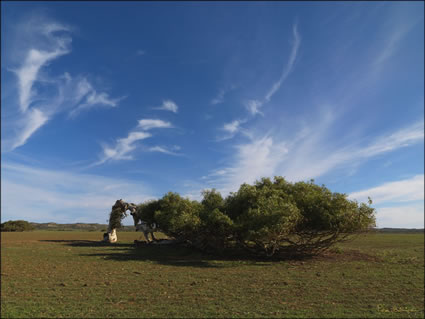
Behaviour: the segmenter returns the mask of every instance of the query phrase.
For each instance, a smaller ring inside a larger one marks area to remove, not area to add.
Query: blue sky
[[[202,189],[216,188],[225,196],[245,182],[250,183],[261,177],[283,176],[292,182],[312,179],[363,203],[370,195],[377,210],[378,227],[424,227],[424,2],[271,2],[174,3],[127,2],[2,2],[1,129],[1,152],[2,220],[23,219],[38,222],[105,222],[116,198],[138,203],[174,191],[193,199],[199,199]]]

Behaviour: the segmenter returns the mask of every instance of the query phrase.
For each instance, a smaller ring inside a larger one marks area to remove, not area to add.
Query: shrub
[[[234,232],[234,224],[230,217],[223,212],[224,206],[224,201],[220,193],[213,189],[211,190],[206,190],[202,192],[203,198],[201,205],[202,207],[199,214],[200,220],[200,227],[196,242],[196,246],[204,250],[221,252],[225,247],[229,246],[229,241],[233,238]]]
[[[166,234],[185,241],[194,246],[207,251],[220,252],[226,247],[242,248],[258,256],[279,256],[317,254],[327,249],[334,244],[349,239],[355,234],[366,231],[375,226],[375,210],[370,207],[370,198],[368,205],[347,199],[347,194],[334,193],[325,187],[314,184],[313,180],[309,182],[288,183],[283,177],[275,177],[273,181],[265,177],[253,185],[243,184],[236,193],[231,193],[225,200],[215,189],[202,192],[203,199],[200,203],[183,198],[176,193],[168,193],[162,199],[141,204],[137,211],[141,219],[157,223]]]
[[[159,201],[159,210],[155,211],[154,218],[160,227],[166,234],[182,240],[193,242],[196,238],[199,231],[200,221],[199,213],[202,207],[200,203],[183,198],[179,194],[175,193],[169,192]]]
[[[266,187],[262,184],[258,184],[253,186],[245,184],[241,186],[238,192],[230,195],[227,199],[227,203],[226,212],[234,218],[236,233],[236,239],[239,245],[257,254],[274,255],[277,250],[283,245],[288,245],[287,240],[294,231],[299,221],[302,217],[299,210],[289,196],[275,188]]]
[[[160,210],[160,201],[158,200],[151,200],[144,203],[138,205],[136,210],[136,214],[139,220],[143,220],[149,224],[156,222],[155,217],[155,212]]]
[[[26,221],[22,220],[17,220],[15,221],[8,221],[4,223],[1,224],[1,231],[7,232],[11,232],[18,231],[18,232],[29,231],[36,229],[35,228],[32,224]]]
[[[285,255],[306,254],[317,254],[334,244],[349,239],[350,235],[367,230],[375,225],[375,210],[369,206],[348,200],[346,194],[333,193],[324,186],[317,186],[313,181],[307,182],[289,183],[281,177],[275,177],[273,182],[267,178],[258,181],[252,186],[243,184],[237,193],[231,194],[227,199],[227,210],[237,224],[239,242],[247,249],[252,251],[256,254],[271,256],[277,254]]]

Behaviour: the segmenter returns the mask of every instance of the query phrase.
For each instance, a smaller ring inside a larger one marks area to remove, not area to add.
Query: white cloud
[[[13,54],[22,57],[19,61],[19,67],[14,68],[10,68],[16,75],[18,79],[19,103],[20,112],[25,113],[35,98],[33,89],[34,83],[38,80],[40,70],[51,62],[57,58],[70,52],[70,44],[72,40],[69,35],[70,27],[58,23],[46,20],[41,23],[33,18],[18,26],[17,29],[20,34],[18,35],[22,40],[21,46],[17,50],[15,47]],[[60,35],[55,34],[58,31],[62,31]],[[29,36],[32,39],[25,39]]]
[[[15,67],[7,65],[7,69],[13,71],[16,76],[17,84],[18,105],[12,104],[7,106],[4,111],[11,114],[8,118],[8,124],[9,128],[3,140],[5,144],[4,151],[11,151],[25,144],[33,134],[54,117],[56,113],[71,109],[70,115],[75,115],[82,109],[86,109],[96,105],[103,105],[115,108],[123,97],[114,99],[104,92],[97,92],[85,77],[78,76],[74,79],[67,71],[62,76],[51,76],[48,71],[47,66],[53,61],[62,56],[71,52],[70,45],[72,41],[70,34],[71,27],[52,21],[44,16],[33,15],[23,23],[18,23],[14,37],[19,40],[16,45],[5,46],[7,55],[13,57],[7,60],[10,64],[15,59]],[[18,108],[18,113],[13,109]]]
[[[123,96],[118,98],[110,98],[108,93],[104,92],[97,92],[93,87],[91,83],[84,77],[77,79],[73,80],[68,73],[68,86],[71,87],[68,93],[73,100],[71,106],[73,107],[69,113],[69,117],[74,117],[84,110],[87,110],[95,106],[117,107],[119,102],[127,96]]]
[[[377,227],[381,228],[385,227],[406,228],[424,228],[424,175],[420,174],[407,179],[385,183],[379,186],[355,192],[349,194],[349,199],[354,199],[360,202],[366,202],[370,196],[373,202],[372,207],[376,206],[377,216]]]
[[[164,100],[161,106],[153,108],[159,110],[163,110],[170,111],[174,113],[177,113],[178,109],[178,107],[176,103],[174,101],[170,100]]]
[[[143,130],[149,130],[155,128],[171,128],[173,127],[171,123],[162,120],[156,119],[143,119],[139,120],[139,125],[137,126]]]
[[[218,93],[216,97],[213,98],[210,102],[211,106],[212,105],[220,104],[224,102],[224,98],[226,94],[236,89],[237,87],[237,85],[231,85],[225,88],[221,88]]]
[[[105,223],[108,217],[112,206],[116,200],[121,198],[129,202],[139,203],[153,197],[149,187],[139,182],[124,179],[109,178],[91,174],[82,174],[75,172],[44,169],[8,162],[4,162],[1,167],[2,173],[2,196],[1,207],[3,220],[14,220],[21,219],[38,222],[74,223],[79,221]],[[131,220],[127,223],[131,224]]]
[[[302,129],[300,133],[294,137],[283,137],[268,135],[262,138],[252,137],[250,142],[236,146],[236,154],[229,159],[233,164],[226,167],[219,167],[227,173],[210,182],[216,183],[216,187],[225,192],[234,191],[243,183],[251,183],[262,177],[285,176],[286,180],[293,181],[307,180],[322,176],[336,168],[349,167],[356,165],[377,155],[412,145],[423,140],[424,136],[420,131],[421,124],[415,124],[384,136],[373,139],[368,145],[360,146],[353,144],[347,144],[340,148],[333,147],[328,142],[329,132],[333,119],[324,119],[308,129]]]
[[[336,167],[355,165],[378,155],[415,144],[424,139],[423,130],[421,135],[419,127],[423,127],[423,123],[416,123],[392,133],[373,138],[369,144],[364,146],[360,146],[353,142],[349,145],[348,141],[342,148],[333,148],[328,142],[329,130],[331,129],[334,118],[324,123],[318,122],[309,132],[290,146],[291,156],[287,162],[283,163],[280,172],[290,180],[304,180],[321,176],[329,172]]]
[[[278,91],[281,86],[283,82],[288,76],[292,70],[297,56],[297,54],[301,41],[299,34],[297,30],[297,25],[293,25],[293,33],[294,41],[289,59],[287,64],[284,68],[282,72],[281,76],[277,82],[275,82],[268,92],[265,97],[265,102],[269,102],[274,94]]]
[[[249,138],[252,139],[252,135],[250,131],[246,129],[244,129],[241,125],[246,122],[247,122],[247,119],[239,119],[228,123],[225,123],[220,129],[220,131],[225,132],[225,134],[217,137],[216,141],[222,141],[230,139],[234,137],[235,135],[240,133]]]
[[[78,103],[79,102],[86,96],[91,92],[93,91],[93,88],[86,78],[82,78],[76,81],[76,91],[74,95],[77,102]],[[65,73],[68,83],[72,80],[71,76],[67,73]]]
[[[349,196],[350,198],[358,200],[360,202],[367,202],[367,198],[369,195],[372,199],[374,204],[379,204],[393,202],[403,202],[420,200],[424,200],[424,174],[421,175],[417,175],[409,179],[400,180],[400,181],[389,182],[379,186],[356,192],[350,193]]]
[[[36,108],[31,108],[24,116],[22,123],[22,127],[21,128],[16,136],[12,149],[14,149],[25,144],[28,138],[36,131],[48,121],[48,117],[43,112]]]
[[[287,63],[284,67],[282,71],[281,75],[278,81],[273,84],[266,94],[263,100],[251,99],[244,102],[246,109],[253,115],[259,114],[264,115],[260,110],[263,105],[269,102],[273,96],[280,88],[282,84],[286,79],[289,75],[293,69],[296,60],[299,47],[301,43],[301,39],[299,34],[297,30],[297,25],[293,25],[293,38],[294,38],[290,56]]]
[[[68,50],[60,50],[59,48],[55,48],[54,50],[50,52],[33,49],[29,50],[27,57],[22,66],[15,72],[18,78],[19,88],[19,93],[20,109],[22,113],[26,112],[31,103],[34,94],[32,90],[34,82],[37,80],[37,76],[40,69],[50,61],[56,58],[69,52]]]
[[[260,110],[261,107],[263,106],[264,102],[257,100],[248,100],[244,102],[244,104],[246,108],[251,114],[252,115],[261,114],[259,115],[264,115]]]
[[[373,144],[366,148],[361,150],[358,155],[366,157],[372,156],[401,147],[408,146],[419,141],[424,139],[424,122],[420,121],[408,127],[402,129],[393,133],[388,136],[383,136],[377,139]]]
[[[257,178],[268,176],[272,176],[277,169],[279,164],[285,157],[288,151],[284,143],[273,143],[273,139],[270,137],[265,137],[260,139],[256,139],[247,144],[236,146],[236,154],[234,159],[231,160],[236,164],[227,167],[218,169],[208,176],[216,176],[218,177],[210,182],[217,183],[218,188],[225,194],[238,189],[241,184],[254,182]]]
[[[418,203],[400,206],[390,207],[383,207],[377,208],[377,213],[376,217],[377,221],[377,227],[382,228],[386,227],[395,228],[424,228],[424,206],[423,201],[422,203]]]
[[[102,145],[103,151],[102,155],[100,160],[92,165],[93,166],[99,165],[104,163],[110,160],[129,160],[133,158],[130,153],[134,151],[137,147],[136,142],[140,140],[146,139],[152,137],[152,134],[146,131],[156,128],[171,128],[173,127],[171,123],[156,119],[142,119],[137,122],[139,123],[136,129],[131,131],[126,138],[121,138],[117,139],[115,145],[111,147],[105,144]],[[166,153],[172,155],[181,155],[169,150],[162,147],[156,146],[147,150],[154,152],[159,152]]]
[[[218,169],[213,171],[209,174],[205,176],[202,176],[201,179],[208,179],[212,177],[221,176],[226,175],[228,173],[226,169]]]
[[[164,147],[160,146],[153,146],[155,147],[150,147],[149,150],[151,152],[158,152],[170,155],[176,156],[180,156],[181,154],[174,152]]]
[[[50,35],[55,32],[62,31],[70,31],[71,28],[68,26],[55,22],[50,22],[47,24],[45,24],[41,26],[43,34]],[[62,37],[58,39],[55,40],[58,41],[63,47],[65,43],[63,42],[64,38]]]
[[[226,92],[224,89],[220,89],[220,90],[215,98],[212,99],[210,103],[213,105],[214,105],[218,104],[223,103],[224,99],[224,96]]]
[[[117,106],[117,102],[121,99],[110,99],[108,94],[106,93],[99,93],[99,94],[95,91],[92,92],[92,93],[87,96],[87,102],[85,102],[89,105],[93,105],[100,104],[107,105],[112,107],[116,107]]]
[[[222,129],[227,132],[231,133],[235,133],[239,130],[241,122],[242,121],[236,120],[229,123],[224,124],[223,128]]]
[[[229,123],[225,123],[220,129],[220,130],[225,132],[225,135],[217,137],[216,141],[221,141],[233,138],[236,134],[241,133],[250,138],[251,138],[251,135],[249,131],[241,127],[241,124],[245,123],[248,120],[244,119],[238,119],[240,120],[235,120]]]
[[[421,16],[419,15],[415,17],[410,14],[409,13],[409,17],[405,16],[400,20],[397,16],[398,12],[395,16],[390,17],[390,21],[386,27],[384,27],[385,36],[381,36],[383,40],[378,42],[378,52],[374,57],[371,66],[375,75],[379,72],[384,69],[385,63],[389,61],[392,56],[399,50],[405,37],[413,28],[418,22],[423,21],[423,15]],[[400,12],[402,17],[405,13]],[[390,36],[386,36],[388,34]]]
[[[117,140],[114,147],[110,147],[106,145],[103,145],[103,155],[100,161],[95,164],[97,165],[102,164],[109,160],[125,160],[132,159],[132,156],[128,154],[137,148],[136,147],[135,143],[140,140],[148,138],[152,136],[151,133],[143,132],[131,131],[126,138],[121,138]]]
[[[406,32],[406,28],[401,28],[392,33],[391,35],[387,40],[386,38],[387,41],[380,52],[376,57],[374,61],[373,62],[374,67],[379,68],[392,56],[398,47],[398,44],[400,41],[404,36]]]

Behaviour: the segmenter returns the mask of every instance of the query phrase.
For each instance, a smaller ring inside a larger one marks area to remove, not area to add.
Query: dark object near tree
[[[370,198],[368,205],[347,199],[347,194],[333,193],[323,185],[316,185],[313,180],[309,182],[288,183],[283,177],[275,177],[273,181],[265,177],[253,185],[243,184],[236,193],[231,193],[225,200],[215,189],[203,192],[203,199],[201,203],[183,198],[176,193],[168,193],[162,199],[139,205],[136,212],[142,220],[148,219],[158,224],[164,233],[205,251],[220,252],[227,248],[242,248],[257,256],[278,257],[319,254],[336,243],[350,239],[352,235],[367,231],[375,226],[375,210],[370,207]]]
[[[127,209],[134,213],[136,209],[136,205],[132,203],[127,203],[120,199],[115,202],[116,203],[112,206],[112,210],[110,214],[108,229],[106,233],[104,233],[103,241],[106,242],[113,243],[117,241],[116,229],[122,227],[121,220],[127,216]]]
[[[26,221],[22,220],[17,220],[15,221],[8,221],[6,222],[1,224],[1,231],[4,232],[18,232],[29,231],[34,230],[35,227],[30,223]]]

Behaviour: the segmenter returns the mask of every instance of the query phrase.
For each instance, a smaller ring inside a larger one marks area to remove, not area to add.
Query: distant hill
[[[51,222],[47,223],[39,223],[31,222],[30,224],[34,226],[35,230],[41,230],[64,231],[91,231],[106,232],[108,226],[107,224],[89,223],[82,223],[64,224],[60,224]],[[119,231],[135,231],[135,226],[124,226],[119,229]]]
[[[64,231],[91,231],[106,232],[108,226],[107,224],[89,223],[60,224],[51,222],[49,223],[40,223],[30,222],[30,224],[34,226],[35,230],[41,230]],[[375,231],[382,233],[424,233],[424,229],[408,228],[376,228]],[[119,229],[119,231],[130,232],[135,232],[135,226],[124,226]]]
[[[424,232],[424,229],[410,228],[377,228],[376,231],[384,233],[386,232],[389,233],[419,233]]]

